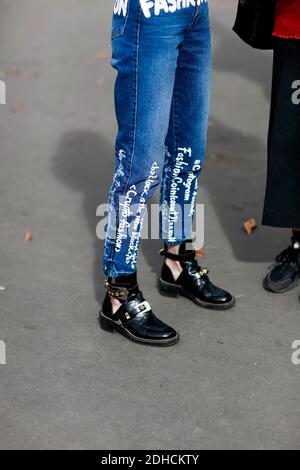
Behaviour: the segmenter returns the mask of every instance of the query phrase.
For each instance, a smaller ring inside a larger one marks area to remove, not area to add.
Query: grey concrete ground
[[[112,0],[0,0],[0,73],[7,86],[7,105],[0,105],[1,144],[0,149],[0,284],[8,289],[0,292],[0,339],[6,342],[7,364],[0,366],[0,447],[5,449],[78,448],[237,449],[300,448],[299,366],[291,364],[292,342],[300,337],[299,289],[282,296],[272,296],[261,289],[261,279],[273,258],[286,244],[289,233],[260,227],[250,239],[241,230],[243,220],[254,217],[260,220],[266,169],[266,136],[270,88],[271,54],[252,51],[238,41],[231,32],[236,2],[232,0],[210,0],[214,35],[214,82],[207,163],[198,200],[206,204],[206,260],[216,281],[233,290],[238,300],[236,309],[222,314],[201,310],[183,300],[160,298],[155,286],[160,261],[156,253],[160,244],[156,241],[144,242],[142,247],[140,281],[155,310],[181,332],[182,340],[177,346],[165,349],[153,349],[129,343],[123,337],[102,332],[97,325],[98,303],[102,295],[103,276],[99,272],[101,247],[95,238],[96,205],[105,202],[112,171],[115,124],[112,99],[114,74],[107,59]],[[32,243],[23,243],[24,230],[33,232]]]

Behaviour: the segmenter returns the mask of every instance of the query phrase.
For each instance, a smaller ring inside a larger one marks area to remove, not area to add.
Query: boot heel
[[[114,331],[114,327],[113,322],[105,318],[100,312],[99,322],[102,329],[105,331],[113,333]]]
[[[166,282],[161,279],[159,281],[159,291],[161,295],[171,297],[178,297],[180,294],[180,286],[177,286]]]

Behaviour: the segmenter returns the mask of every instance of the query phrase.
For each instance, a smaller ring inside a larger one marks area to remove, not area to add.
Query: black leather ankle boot
[[[144,298],[142,293],[139,289],[137,281],[136,273],[121,276],[113,280],[109,278],[105,283],[106,292],[107,291],[100,314],[100,325],[104,330],[112,332],[116,330],[132,341],[150,345],[165,346],[173,345],[179,341],[179,334],[172,328],[157,318],[155,314],[153,313],[149,304]],[[115,298],[122,304],[117,311],[113,314],[110,295]]]
[[[208,269],[198,265],[195,250],[186,250],[186,242],[181,244],[178,256],[167,251],[167,246],[159,253],[164,257],[175,261],[179,261],[182,269],[182,271],[177,280],[175,281],[171,270],[165,262],[162,266],[161,277],[159,281],[159,290],[162,295],[176,297],[180,295],[188,298],[201,307],[213,309],[224,310],[228,309],[234,306],[235,300],[233,296],[228,292],[215,286],[210,280],[208,276]]]

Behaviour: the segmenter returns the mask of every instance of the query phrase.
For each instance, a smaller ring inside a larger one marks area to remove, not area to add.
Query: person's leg
[[[117,71],[115,86],[115,107],[118,124],[118,131],[115,147],[116,163],[114,176],[109,198],[109,206],[110,212],[104,249],[103,270],[107,276],[114,277],[134,272],[136,267],[141,228],[146,204],[153,194],[160,182],[164,160],[165,143],[168,127],[179,47],[183,39],[184,31],[188,21],[192,16],[190,9],[178,10],[177,16],[161,11],[159,15],[152,14],[147,18],[138,0],[129,0],[126,26],[119,35],[114,36],[114,28],[119,29],[116,25],[121,21],[118,15],[114,15],[113,24],[112,55],[112,65]]]
[[[167,283],[172,284],[177,283],[182,289],[172,289],[168,292],[183,292],[183,285],[189,284],[191,288],[190,297],[202,306],[213,308],[228,308],[234,305],[234,299],[229,293],[213,286],[207,275],[207,270],[196,265],[194,251],[185,257],[186,248],[184,242],[191,238],[193,218],[195,210],[198,182],[205,158],[210,94],[211,70],[211,52],[209,14],[208,4],[204,2],[197,7],[197,12],[187,30],[179,53],[168,133],[166,140],[166,159],[164,167],[161,194],[162,213],[161,218],[161,236],[165,245],[164,254],[166,258],[160,281],[161,293],[167,293]]]
[[[267,182],[263,217],[262,224],[275,227],[300,228],[300,187],[299,183],[300,165],[300,154],[299,150],[300,140],[299,130],[300,126],[300,105],[294,98],[296,92],[299,87],[300,67],[300,41],[276,38],[275,44],[273,76],[272,98],[268,144],[268,163]]]
[[[137,0],[129,0],[121,3],[127,7],[126,13],[123,17],[124,10],[117,8],[122,4],[117,1],[113,21],[112,46],[112,65],[117,71],[115,90],[115,105],[118,124],[118,131],[115,148],[116,158],[115,172],[109,198],[109,214],[104,251],[103,270],[108,277],[107,290],[109,294],[105,299],[102,311],[102,325],[108,327],[112,325],[130,338],[144,342],[165,344],[178,341],[178,333],[158,320],[151,311],[149,304],[145,304],[137,285],[136,276],[137,257],[143,221],[146,205],[160,182],[165,155],[165,143],[168,127],[179,47],[183,40],[185,28],[192,18],[195,7],[180,9],[175,14],[162,8],[163,2],[154,9],[149,2],[141,2]],[[138,308],[146,306],[146,317]],[[111,304],[111,298],[115,298],[113,308]]]
[[[277,293],[286,292],[297,285],[300,277],[300,228],[300,187],[299,183],[300,165],[300,154],[299,150],[300,142],[299,132],[300,124],[300,104],[295,101],[294,96],[299,86],[300,68],[300,41],[277,38],[275,43],[273,75],[272,97],[268,144],[268,173],[263,217],[262,224],[274,227],[284,227],[292,229],[292,244],[276,257],[276,261],[267,274],[263,282],[265,289]]]
[[[160,201],[162,208],[160,236],[168,246],[175,246],[187,239],[191,239],[192,224],[195,206],[199,176],[201,172],[205,156],[211,81],[211,48],[208,3],[203,3],[197,7],[197,14],[194,18],[192,23],[186,31],[184,41],[180,47],[169,126],[166,142],[166,158],[163,173],[163,179],[161,190]]]

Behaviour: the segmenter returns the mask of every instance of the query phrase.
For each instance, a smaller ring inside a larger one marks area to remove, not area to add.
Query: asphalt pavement
[[[160,266],[159,240],[144,240],[140,255],[140,285],[156,312],[180,331],[182,341],[172,348],[151,348],[134,344],[117,334],[109,334],[98,329],[97,315],[103,292],[103,276],[100,271],[102,242],[96,239],[96,207],[106,201],[112,173],[114,139],[116,130],[113,102],[114,72],[110,65],[110,26],[113,0],[0,0],[0,80],[6,81],[7,104],[0,104],[0,285],[7,289],[0,291],[0,339],[6,350],[6,364],[0,364],[0,448],[5,449],[277,449],[300,449],[299,366],[292,363],[292,342],[300,338],[300,288],[283,295],[272,295],[262,290],[261,281],[273,259],[288,243],[289,231],[261,227],[260,223],[266,173],[266,141],[272,60],[271,53],[251,50],[237,39],[231,31],[236,5],[235,0],[210,0],[214,48],[214,75],[207,158],[198,201],[205,204],[205,257],[202,264],[210,266],[212,280],[233,291],[237,299],[236,309],[221,313],[203,310],[183,299],[162,298],[157,294],[156,281]],[[243,222],[251,218],[257,219],[258,227],[250,237],[243,232]]]

